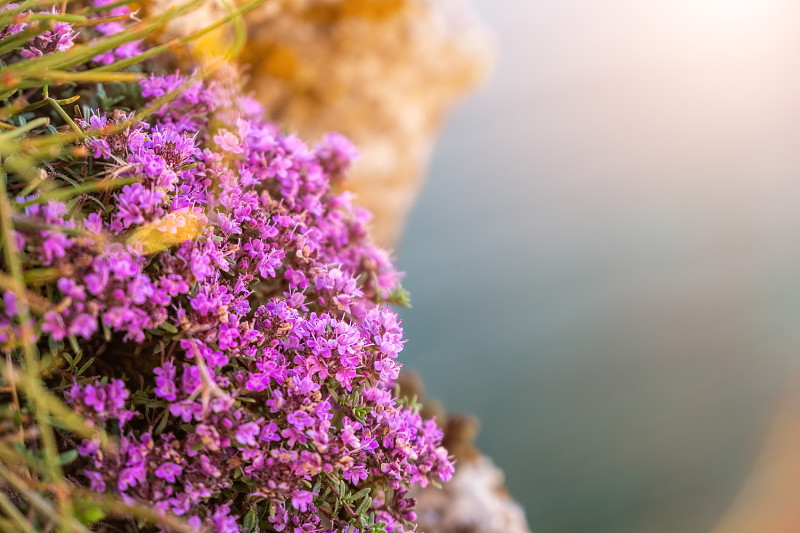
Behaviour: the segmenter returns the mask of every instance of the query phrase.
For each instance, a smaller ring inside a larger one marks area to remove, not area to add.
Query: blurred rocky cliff
[[[417,522],[421,533],[530,533],[524,510],[514,499],[505,486],[503,472],[474,446],[474,440],[478,433],[479,423],[472,416],[448,413],[437,401],[425,398],[423,385],[418,376],[412,372],[402,372],[398,382],[404,396],[422,403],[422,413],[425,418],[435,417],[445,434],[443,444],[456,459],[456,469],[453,479],[441,488],[432,486],[422,489],[415,489],[413,496],[417,499]]]
[[[393,246],[399,237],[405,217],[417,195],[437,133],[451,108],[485,78],[493,52],[487,33],[463,3],[450,0],[298,0],[258,11],[248,20],[249,42],[242,61],[252,66],[250,85],[274,119],[309,139],[316,139],[333,129],[351,138],[361,153],[346,186],[358,194],[358,202],[374,213],[373,234],[383,246]]]

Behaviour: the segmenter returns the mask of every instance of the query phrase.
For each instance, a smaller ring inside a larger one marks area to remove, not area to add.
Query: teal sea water
[[[787,382],[800,374],[800,162],[800,81],[795,64],[800,38],[799,6],[777,0],[675,0],[521,2],[481,0],[476,8],[493,29],[498,44],[498,65],[487,87],[458,110],[445,129],[433,159],[426,187],[411,215],[397,256],[415,307],[403,314],[408,339],[403,362],[423,376],[428,392],[451,410],[473,413],[483,421],[478,444],[506,470],[509,487],[525,507],[535,533],[706,532],[737,492]]]

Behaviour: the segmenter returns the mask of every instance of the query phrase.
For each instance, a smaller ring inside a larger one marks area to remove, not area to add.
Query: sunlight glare
[[[700,15],[709,20],[723,23],[749,25],[762,22],[775,13],[776,1],[772,0],[694,0],[689,3]]]

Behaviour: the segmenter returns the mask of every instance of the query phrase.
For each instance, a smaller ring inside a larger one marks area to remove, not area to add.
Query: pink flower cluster
[[[93,115],[78,123],[92,136],[86,142],[94,164],[108,179],[129,181],[111,193],[98,193],[102,208],[86,200],[81,212],[56,201],[37,203],[36,195],[26,198],[16,237],[27,267],[55,269],[63,274],[51,288],[58,304],[45,315],[40,330],[55,343],[71,338],[98,359],[85,375],[106,375],[101,379],[76,377],[66,396],[73,408],[120,435],[118,453],[101,452],[98,441],[81,443],[82,466],[75,479],[97,491],[110,491],[125,501],[146,502],[158,510],[183,516],[192,524],[225,533],[242,531],[249,512],[274,531],[313,532],[353,531],[354,510],[341,490],[370,495],[365,509],[373,523],[361,531],[406,531],[414,526],[413,501],[406,495],[411,485],[450,479],[453,468],[436,426],[392,394],[400,365],[395,361],[404,343],[397,315],[383,303],[399,288],[398,276],[386,252],[373,245],[366,229],[368,214],[351,204],[351,195],[331,190],[331,180],[340,180],[356,154],[347,139],[331,133],[314,149],[263,119],[260,107],[224,75],[207,84],[176,75],[152,76],[140,83],[145,102],[173,91],[175,99],[145,122],[121,112]],[[5,342],[19,333],[10,328],[16,304],[7,297],[0,327]],[[120,357],[141,371],[141,377],[123,384]]]

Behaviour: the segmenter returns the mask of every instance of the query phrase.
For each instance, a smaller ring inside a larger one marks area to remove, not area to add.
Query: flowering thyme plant
[[[408,488],[449,479],[453,468],[434,422],[421,419],[418,408],[401,401],[393,391],[403,339],[397,316],[386,304],[406,301],[388,254],[373,245],[365,226],[369,215],[331,187],[345,176],[355,151],[345,138],[332,133],[312,148],[266,121],[258,104],[240,91],[233,67],[220,67],[210,74],[155,73],[140,38],[170,19],[133,21],[124,2],[77,4],[75,14],[30,10],[7,3],[0,14],[5,107],[0,112],[6,132],[0,135],[5,193],[0,196],[4,262],[0,339],[6,355],[0,395],[0,483],[0,522],[23,532],[55,522],[64,531],[101,527],[124,531],[149,523],[162,530],[352,532],[412,530],[415,517]],[[126,81],[136,73],[118,71],[136,64],[145,70],[136,84]],[[71,116],[63,106],[79,97],[84,105]],[[35,71],[36,61],[48,71]]]

